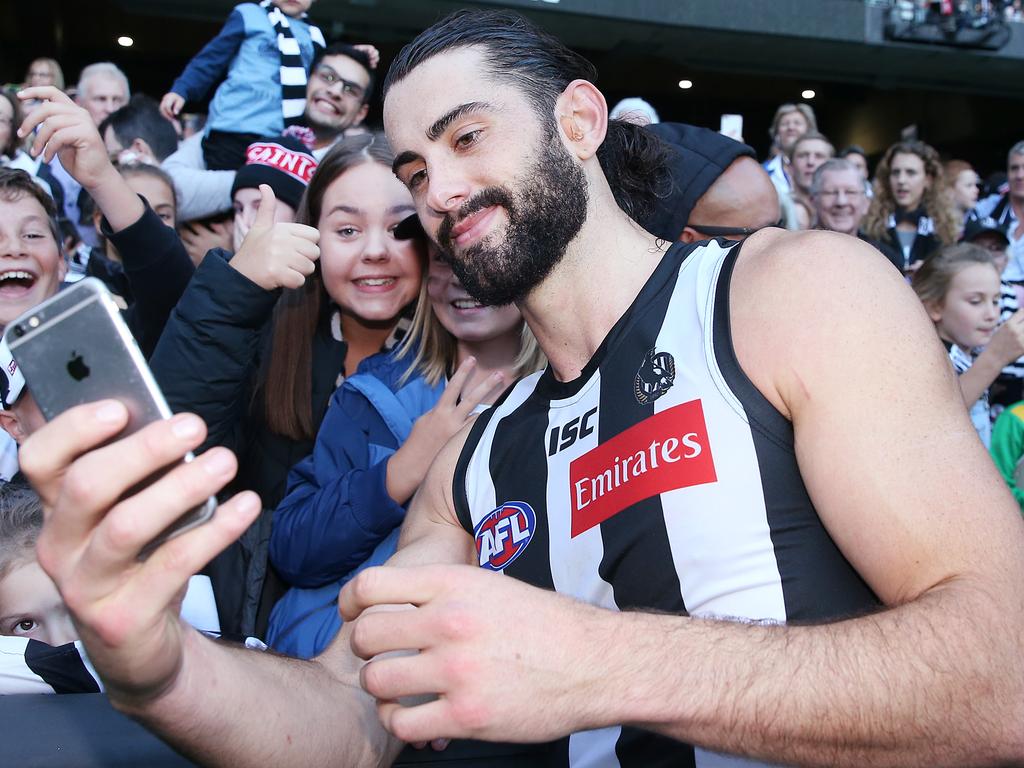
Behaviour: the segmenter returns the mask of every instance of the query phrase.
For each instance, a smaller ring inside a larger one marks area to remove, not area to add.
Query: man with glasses
[[[323,153],[348,131],[360,125],[366,117],[373,86],[373,76],[372,71],[376,64],[376,51],[370,46],[354,46],[338,43],[328,47],[323,54],[314,64],[307,86],[306,94],[305,125],[313,132],[313,149]]]
[[[677,123],[661,123],[647,127],[674,149],[668,168],[671,188],[661,199],[657,208],[641,221],[645,229],[668,241],[694,242],[719,237],[731,240],[741,240],[765,227],[780,226],[779,198],[768,175],[756,160],[752,148],[708,129]]]
[[[366,116],[374,84],[373,70],[377,64],[378,54],[373,46],[336,43],[329,46],[315,59],[307,82],[303,125],[288,129],[310,146],[315,157],[320,160],[336,142],[359,127]],[[202,135],[198,134],[181,143],[178,150],[163,163],[163,167],[174,179],[179,202],[179,217],[184,221],[206,218],[231,208],[231,192],[235,172],[208,170],[204,161],[201,143]]]
[[[815,170],[810,185],[810,195],[814,208],[818,229],[837,232],[857,237],[876,248],[898,268],[902,268],[902,256],[894,247],[868,237],[860,231],[860,224],[867,212],[869,203],[860,170],[847,159],[835,158],[826,161]]]

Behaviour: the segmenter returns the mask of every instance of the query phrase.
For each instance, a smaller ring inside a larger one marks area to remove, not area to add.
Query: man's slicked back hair
[[[458,10],[428,28],[402,49],[391,65],[381,93],[385,99],[390,89],[417,67],[437,55],[461,48],[477,46],[486,49],[484,64],[486,74],[520,89],[533,105],[548,136],[555,136],[554,108],[559,96],[572,81],[579,79],[597,83],[597,69],[590,61],[567,47],[557,38],[513,11],[499,10]],[[598,152],[598,158],[618,205],[634,219],[642,219],[658,199],[672,186],[667,172],[668,150],[662,142],[639,127],[620,120],[609,120],[607,134]]]
[[[453,13],[423,32],[401,50],[389,69],[383,88],[384,98],[392,86],[403,79],[415,68],[436,55],[463,47],[482,46],[488,49],[485,66],[488,74],[516,85],[524,91],[542,117],[550,117],[558,96],[572,80],[579,79],[597,82],[597,69],[587,59],[569,49],[551,34],[534,25],[518,13],[501,10],[461,10]]]

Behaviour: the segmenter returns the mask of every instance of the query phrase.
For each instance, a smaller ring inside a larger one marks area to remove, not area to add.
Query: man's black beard
[[[471,296],[484,304],[497,306],[519,301],[548,276],[565,254],[568,244],[579,232],[586,218],[588,197],[586,179],[583,172],[553,135],[541,150],[537,163],[523,174],[523,181],[515,191],[500,187],[490,187],[480,192],[464,204],[453,221],[451,213],[441,222],[437,236],[442,252],[462,284]],[[450,233],[456,222],[471,214],[491,206],[502,206],[509,221],[504,236],[492,246],[490,236],[455,255]]]

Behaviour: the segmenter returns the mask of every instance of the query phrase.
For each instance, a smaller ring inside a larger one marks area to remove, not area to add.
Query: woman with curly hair
[[[938,248],[956,242],[958,230],[938,153],[926,143],[916,140],[898,142],[890,146],[876,170],[873,198],[863,226],[868,236],[892,245],[903,253],[905,272],[912,273]]]

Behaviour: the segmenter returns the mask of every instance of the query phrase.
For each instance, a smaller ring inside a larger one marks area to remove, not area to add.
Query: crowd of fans
[[[69,89],[58,61],[43,57],[30,62],[21,90],[0,92],[0,256],[0,327],[75,280],[95,276],[115,295],[173,411],[197,412],[210,427],[205,446],[228,445],[240,458],[240,471],[232,488],[257,490],[265,509],[255,524],[205,571],[214,589],[216,625],[199,628],[230,637],[261,637],[278,651],[309,658],[324,648],[340,627],[336,598],[346,580],[393,554],[406,506],[444,442],[521,375],[540,369],[546,361],[515,306],[487,307],[472,297],[417,225],[409,192],[391,173],[394,158],[383,134],[363,126],[378,73],[374,46],[328,42],[304,16],[310,2],[265,2],[237,5],[220,34],[195,57],[159,99],[131,92],[127,76],[112,62],[90,64]],[[642,99],[629,99],[612,116],[641,122],[670,145],[678,164],[667,171],[700,183],[672,185],[643,226],[665,240],[742,239],[768,226],[836,231],[869,242],[910,281],[954,365],[976,429],[1024,509],[1024,488],[1017,485],[1024,433],[1024,141],[1008,148],[1005,177],[983,179],[967,159],[949,158],[922,140],[898,140],[871,169],[863,148],[839,148],[819,129],[813,109],[804,103],[782,104],[769,128],[773,147],[762,165],[748,146],[697,127],[662,122]],[[0,424],[6,429],[0,507],[0,633],[57,644],[75,640],[68,620],[31,551],[42,518],[18,472],[17,447],[42,421],[9,351],[0,346],[4,375]],[[205,122],[187,116],[187,107],[212,95]]]

